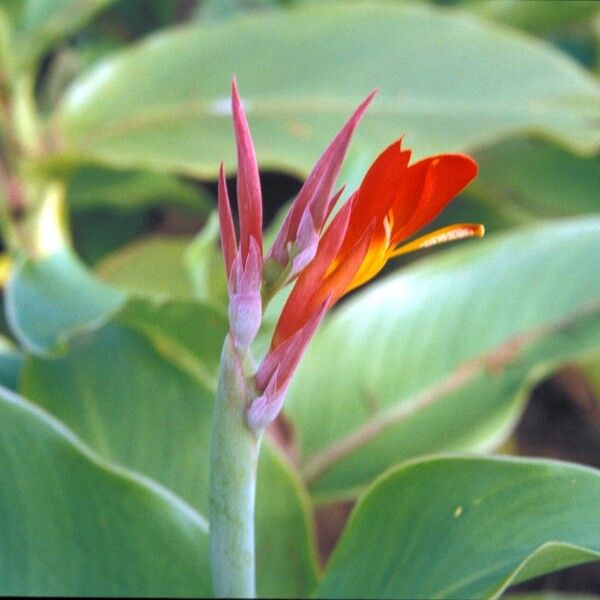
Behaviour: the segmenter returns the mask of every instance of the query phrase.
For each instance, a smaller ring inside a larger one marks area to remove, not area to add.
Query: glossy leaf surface
[[[95,278],[69,250],[63,250],[37,261],[25,260],[18,264],[11,274],[6,293],[6,309],[8,322],[14,334],[28,351],[39,353],[48,352],[66,343],[73,334],[99,326],[122,306],[125,300],[123,295]]]
[[[83,445],[77,437],[45,412],[5,390],[0,390],[0,516],[4,531],[0,539],[0,595],[133,596],[205,596],[211,594],[208,560],[208,540],[206,522],[200,515],[164,488],[135,474],[111,466]]]
[[[226,331],[226,320],[214,309],[192,301],[149,302],[140,299],[129,301],[115,322],[78,341],[66,355],[57,359],[29,358],[25,366],[22,389],[36,402],[67,424],[104,458],[155,479],[204,513],[207,509],[210,444],[210,423],[212,415],[216,368],[221,344]],[[294,472],[272,449],[264,445],[259,465],[257,508],[257,578],[259,591],[266,596],[298,597],[308,595],[316,583],[316,569],[307,493]]]
[[[347,4],[341,12],[337,3],[318,3],[293,10],[246,16],[220,23],[158,34],[102,63],[72,85],[48,132],[56,150],[54,160],[78,163],[85,160],[114,165],[215,176],[221,158],[230,169],[235,165],[229,106],[230,78],[236,73],[262,165],[306,173],[353,109],[376,86],[379,94],[361,124],[356,143],[372,157],[397,136],[405,134],[406,144],[420,156],[434,152],[461,150],[521,130],[542,132],[589,153],[598,148],[597,121],[600,109],[600,88],[594,79],[556,50],[460,12],[397,3]]]
[[[351,495],[397,461],[413,456],[438,451],[485,450],[497,446],[511,430],[524,404],[526,390],[558,364],[598,350],[600,335],[600,280],[590,276],[600,262],[600,220],[590,217],[526,228],[506,235],[468,242],[374,284],[339,308],[318,332],[293,381],[285,407],[296,428],[305,473],[319,497]]]
[[[415,598],[497,598],[507,586],[553,570],[600,558],[600,473],[593,469],[551,461],[460,457],[442,457],[407,463],[389,472],[371,487],[355,510],[316,593],[316,597]]]

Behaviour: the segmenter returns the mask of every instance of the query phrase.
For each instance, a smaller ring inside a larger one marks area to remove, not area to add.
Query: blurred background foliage
[[[436,152],[468,151],[479,161],[480,176],[429,228],[461,221],[485,223],[489,240],[466,242],[462,248],[433,250],[392,262],[379,280],[341,304],[316,337],[291,388],[284,415],[272,429],[259,492],[259,593],[302,595],[314,588],[317,570],[311,522],[315,505],[320,560],[326,560],[357,494],[384,471],[404,459],[448,451],[547,456],[600,466],[600,3],[594,1],[496,0],[385,1],[237,0],[1,0],[0,5],[0,125],[6,250],[14,257],[3,299],[0,381],[75,432],[108,466],[135,474],[111,496],[120,507],[139,500],[147,511],[159,511],[132,483],[139,474],[175,492],[200,514],[205,510],[211,405],[221,341],[226,331],[226,289],[214,213],[217,169],[221,159],[234,177],[235,155],[228,103],[230,78],[236,73],[261,164],[267,237],[271,236],[314,161],[359,101],[375,86],[380,90],[357,134],[339,181],[354,189],[378,151],[401,134],[417,158]],[[589,592],[600,589],[598,568],[578,567],[528,585]],[[380,434],[329,463],[330,449],[380,419]],[[255,350],[265,349],[282,298],[275,298]],[[48,434],[49,423],[30,425],[28,411],[19,422],[38,441]],[[7,587],[8,591],[48,589],[32,574],[29,588]],[[77,467],[89,460],[84,450],[71,448]],[[298,558],[293,574],[280,561],[291,553]],[[24,219],[9,195],[17,186]],[[134,578],[117,591],[140,590]],[[26,549],[6,551],[31,561]],[[269,481],[279,490],[269,496]]]

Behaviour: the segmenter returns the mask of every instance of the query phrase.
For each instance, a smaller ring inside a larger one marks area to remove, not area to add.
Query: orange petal
[[[446,154],[427,158],[414,164],[408,168],[391,210],[392,214],[393,227],[391,241],[394,246],[412,235],[435,218],[452,199],[463,190],[466,186],[477,174],[477,165],[469,156],[460,154]]]
[[[301,272],[285,304],[274,332],[271,347],[274,348],[287,339],[304,326],[320,303],[315,299],[328,272],[331,262],[335,259],[346,232],[352,206],[350,198],[336,215],[324,234],[320,241],[314,258]],[[329,294],[325,293],[322,297],[321,303]]]
[[[340,264],[323,282],[321,294],[331,295],[332,299],[330,307],[353,288],[352,283],[356,274],[365,260],[366,255],[370,248],[374,227],[374,222],[365,231],[362,236]]]
[[[436,245],[467,238],[474,237],[482,237],[484,234],[484,226],[480,224],[455,224],[434,231],[421,237],[390,252],[389,256],[390,258]]]
[[[397,140],[385,149],[376,159],[369,169],[356,193],[346,236],[340,251],[341,258],[353,248],[369,226],[375,219],[376,227],[373,236],[372,244],[379,244],[385,233],[382,225],[385,217],[393,204],[406,171],[411,152],[401,150],[401,140]]]

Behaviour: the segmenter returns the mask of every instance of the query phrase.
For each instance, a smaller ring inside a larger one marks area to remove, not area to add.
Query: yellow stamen
[[[442,228],[418,238],[407,244],[393,250],[388,256],[395,257],[411,252],[447,242],[454,241],[471,237],[482,237],[484,234],[484,226],[480,224],[456,224]]]

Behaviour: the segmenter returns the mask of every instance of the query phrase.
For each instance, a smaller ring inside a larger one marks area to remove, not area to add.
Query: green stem
[[[254,511],[257,461],[260,439],[247,427],[245,414],[248,402],[248,393],[242,358],[235,349],[229,334],[224,343],[212,428],[211,469],[209,510],[211,566],[214,592],[217,597],[255,598],[255,572]]]

